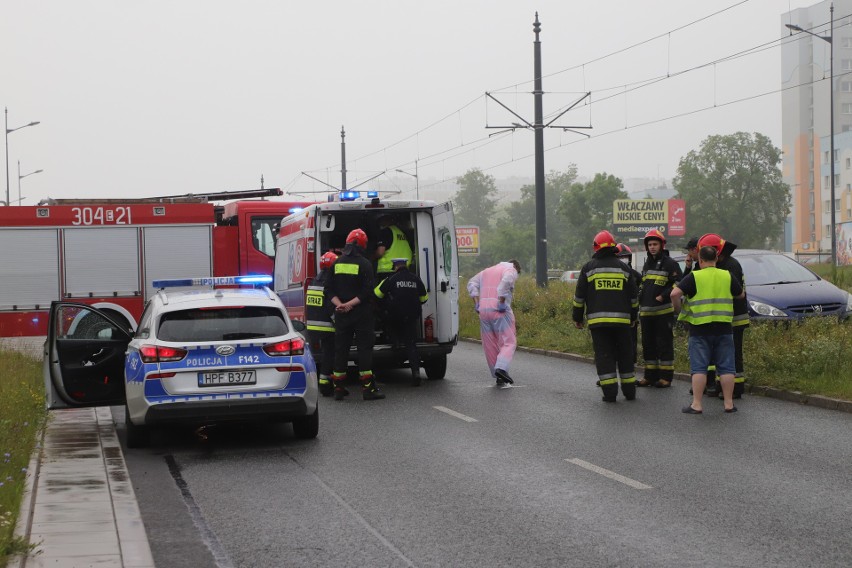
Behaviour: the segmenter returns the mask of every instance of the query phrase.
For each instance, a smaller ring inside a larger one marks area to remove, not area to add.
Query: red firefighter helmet
[[[614,237],[609,231],[603,230],[595,235],[593,243],[593,248],[595,252],[596,252],[602,248],[611,247],[615,247],[616,243]]]
[[[665,248],[666,242],[665,236],[657,229],[653,229],[648,231],[644,237],[643,241],[647,247],[647,243],[649,239],[656,239],[660,241],[662,248]]]
[[[362,229],[358,228],[351,231],[348,235],[346,239],[346,244],[354,243],[363,249],[367,247],[367,235]]]
[[[699,239],[698,244],[698,248],[700,249],[706,246],[709,246],[715,248],[717,252],[717,256],[721,254],[724,247],[726,241],[719,235],[713,233],[709,233],[704,235]]]
[[[323,270],[330,268],[338,258],[338,255],[331,251],[329,251],[322,255],[320,262],[320,269]]]
[[[616,247],[616,256],[621,258],[626,257],[632,257],[632,251],[629,246],[623,243],[618,243]]]

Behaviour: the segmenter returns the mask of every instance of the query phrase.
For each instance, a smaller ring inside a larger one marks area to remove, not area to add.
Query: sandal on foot
[[[703,410],[696,410],[690,405],[683,408],[682,409],[682,413],[689,414],[703,414]]]
[[[724,412],[727,413],[733,413],[738,411],[737,407],[733,407],[729,409],[724,409]]]

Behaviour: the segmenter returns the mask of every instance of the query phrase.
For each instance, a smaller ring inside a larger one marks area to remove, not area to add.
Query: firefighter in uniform
[[[669,252],[665,249],[666,239],[659,230],[654,229],[645,234],[644,241],[647,257],[642,270],[642,283],[640,299],[639,318],[642,330],[643,357],[645,361],[645,374],[643,379],[638,382],[638,386],[655,386],[659,388],[669,387],[673,379],[674,368],[673,311],[670,295],[673,287],[682,277],[682,272],[678,263],[669,257]]]
[[[741,298],[735,298],[733,304],[734,313],[732,322],[735,351],[735,367],[736,367],[733,396],[737,399],[742,397],[745,381],[743,351],[744,332],[749,325],[749,317],[747,296],[745,295]],[[699,239],[698,246],[711,246],[717,250],[718,259],[716,264],[717,268],[727,270],[741,284],[745,293],[746,283],[742,267],[738,261],[731,256],[737,245],[724,239],[718,234],[709,233],[704,235]],[[711,366],[708,372],[708,394],[712,394],[714,390],[721,399],[723,395],[716,378],[715,368]],[[717,384],[710,383],[711,379]]]
[[[379,220],[380,228],[375,255],[377,259],[377,280],[381,281],[391,276],[394,271],[392,260],[397,259],[406,259],[406,264],[410,265],[413,256],[411,247],[404,232],[395,223],[394,217],[390,214],[382,216]]]
[[[622,395],[628,400],[635,400],[636,388],[630,327],[635,320],[638,307],[638,290],[630,272],[616,256],[616,243],[613,235],[604,229],[593,238],[594,255],[581,269],[574,296],[572,317],[578,329],[582,329],[584,314],[591,333],[599,386],[603,390],[603,402],[615,402],[620,378]]]
[[[422,280],[407,269],[408,259],[404,258],[397,258],[392,260],[394,269],[393,275],[381,281],[374,291],[377,298],[384,301],[393,335],[394,343],[398,341],[404,344],[412,375],[412,386],[419,386],[421,382],[420,367],[420,360],[416,346],[417,333],[421,314],[421,305],[428,300],[428,294]]]
[[[318,346],[320,353],[320,360],[316,362],[319,373],[319,390],[322,396],[331,396],[334,387],[331,378],[334,356],[334,307],[324,294],[324,288],[330,274],[332,266],[339,256],[333,252],[328,250],[320,259],[320,271],[307,289],[306,302],[306,316],[307,328],[312,346]]]
[[[374,330],[374,314],[371,302],[373,295],[373,273],[372,264],[364,255],[367,243],[366,233],[361,229],[353,229],[347,237],[344,250],[335,263],[324,289],[325,295],[335,308],[335,354],[332,378],[334,386],[334,400],[342,400],[349,393],[344,385],[348,363],[348,358],[353,336],[355,336],[358,354],[358,365],[363,400],[376,400],[386,398],[376,385],[372,370],[372,352],[375,341]]]
[[[632,267],[632,252],[628,245],[619,242],[616,247],[616,255],[622,262],[626,264],[638,289],[640,289],[642,281],[642,275]],[[637,348],[638,342],[638,321],[634,321],[631,327],[633,354],[634,366],[637,361],[638,350]]]
[[[683,414],[703,414],[702,400],[704,387],[707,379],[707,368],[711,362],[715,362],[720,376],[726,413],[737,412],[733,402],[735,363],[732,321],[734,313],[733,304],[735,298],[743,299],[745,295],[742,287],[731,272],[716,267],[717,251],[714,246],[699,246],[700,270],[694,270],[678,284],[670,296],[677,311],[681,311],[681,299],[685,296],[689,298],[688,308],[684,319],[690,325],[689,340],[689,355],[692,378],[693,402],[682,409]]]

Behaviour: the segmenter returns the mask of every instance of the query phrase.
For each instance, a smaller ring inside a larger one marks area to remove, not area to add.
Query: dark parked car
[[[833,316],[844,318],[852,315],[852,295],[823,279],[804,266],[783,254],[771,251],[748,249],[737,249],[733,255],[741,264],[745,276],[750,316],[752,320],[776,321],[803,318],[809,316]],[[685,255],[673,255],[674,259],[684,266]]]

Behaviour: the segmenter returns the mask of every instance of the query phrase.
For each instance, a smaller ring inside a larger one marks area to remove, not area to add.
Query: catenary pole
[[[346,167],[345,144],[345,131],[343,125],[341,128],[341,169],[341,191],[346,191],[347,187],[346,174]]]
[[[536,11],[535,20],[533,26],[535,35],[534,48],[534,115],[535,157],[535,189],[536,200],[535,204],[536,218],[536,282],[539,287],[547,286],[547,244],[546,221],[544,148],[543,99],[541,52],[541,45],[539,37],[541,25]]]

